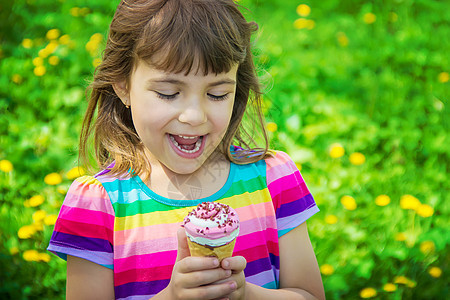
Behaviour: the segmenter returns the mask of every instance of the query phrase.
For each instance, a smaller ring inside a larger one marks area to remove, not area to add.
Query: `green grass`
[[[323,278],[328,299],[359,299],[361,290],[370,287],[376,290],[376,299],[446,299],[448,294],[449,234],[449,187],[447,175],[449,171],[449,101],[450,6],[444,1],[309,1],[241,0],[250,10],[246,15],[259,24],[260,30],[254,41],[255,59],[266,91],[265,100],[267,121],[277,130],[270,133],[272,148],[286,151],[297,163],[322,212],[307,222],[318,260],[324,271]],[[88,52],[86,45],[95,33],[105,34],[118,1],[71,1],[30,0],[1,4],[0,17],[3,21],[0,33],[0,160],[10,160],[14,169],[10,172],[0,171],[0,297],[15,299],[64,299],[65,264],[53,255],[49,262],[24,260],[24,252],[33,248],[44,254],[52,229],[52,225],[45,225],[28,239],[19,239],[18,232],[22,226],[33,224],[33,213],[43,209],[47,215],[56,215],[71,181],[65,174],[77,163],[77,141],[85,106],[84,91],[93,73],[93,61],[100,56],[104,38]],[[33,61],[50,42],[46,36],[50,29],[59,29],[58,48],[43,59],[44,73],[42,68],[36,70]],[[309,5],[312,13],[301,18],[315,22],[310,28],[296,29],[293,23],[300,17],[295,10],[302,3]],[[425,205],[415,210],[402,208],[400,201],[404,195],[412,195]],[[54,185],[44,183],[45,175],[54,172],[62,174],[62,182]],[[354,197],[357,208],[349,211],[340,203],[343,195]],[[46,201],[35,207],[24,207],[24,201],[41,194]],[[330,147],[336,142],[344,148],[344,155],[336,158],[330,157]],[[362,165],[352,164],[350,155],[356,152],[363,153],[365,160]],[[375,204],[378,195],[389,195],[390,203],[384,207]],[[424,217],[420,215],[426,207],[433,207],[433,216]],[[437,278],[429,274],[432,267],[438,267],[443,273]],[[388,293],[383,288],[386,283],[395,283],[396,290]],[[363,20],[373,18],[375,22],[368,24]],[[32,46],[27,47],[25,39],[30,39]]]

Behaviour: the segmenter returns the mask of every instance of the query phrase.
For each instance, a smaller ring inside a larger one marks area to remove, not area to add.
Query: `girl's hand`
[[[184,229],[179,229],[177,233],[178,243],[178,250],[176,262],[174,266],[170,282],[165,291],[169,299],[213,299],[222,298],[236,290],[236,285],[234,281],[223,280],[232,277],[232,270],[220,268],[217,258],[209,257],[191,257],[188,246]],[[223,281],[218,284],[211,284],[219,281]]]
[[[228,299],[232,300],[245,299],[245,294],[246,282],[244,272],[246,265],[246,259],[241,256],[234,256],[236,257],[231,257],[223,259],[221,263],[221,267],[225,270],[232,270],[232,276],[215,284],[218,284],[224,282],[234,283],[236,286],[236,290],[226,296]]]

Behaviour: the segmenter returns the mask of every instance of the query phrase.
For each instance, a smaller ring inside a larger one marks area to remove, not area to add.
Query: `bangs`
[[[168,0],[154,15],[145,26],[139,38],[134,51],[134,57],[146,61],[156,68],[167,72],[188,74],[192,71],[196,73],[201,72],[206,75],[210,72],[217,74],[229,71],[234,64],[240,64],[245,60],[252,30],[239,11],[237,5],[230,6],[229,1],[226,5],[220,0],[199,1],[195,0]]]

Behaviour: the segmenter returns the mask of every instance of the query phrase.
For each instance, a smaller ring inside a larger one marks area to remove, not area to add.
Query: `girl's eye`
[[[158,98],[165,100],[171,100],[175,99],[175,97],[179,94],[178,92],[173,94],[165,94],[155,91],[154,91],[156,94]]]
[[[229,95],[229,93],[225,93],[227,94],[219,95],[208,94],[208,96],[212,99],[216,101],[219,101],[227,99]]]

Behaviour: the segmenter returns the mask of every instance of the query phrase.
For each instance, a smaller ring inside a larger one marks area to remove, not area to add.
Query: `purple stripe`
[[[50,242],[57,245],[64,246],[77,249],[83,249],[91,251],[98,251],[102,252],[113,253],[112,246],[108,240],[96,238],[85,237],[54,231]]]
[[[256,274],[262,272],[269,270],[272,270],[272,266],[270,263],[269,259],[266,257],[248,263],[244,271],[245,276],[251,276]]]
[[[170,279],[165,280],[138,282],[133,282],[117,286],[115,286],[115,298],[124,298],[135,295],[149,295],[156,294],[168,286]]]
[[[57,244],[50,243],[50,244],[47,250],[55,254],[62,259],[67,260],[67,255],[69,255],[85,259],[92,262],[99,264],[113,270],[113,254],[104,252],[92,251],[87,251],[83,249],[76,249],[64,246],[64,245],[61,246]]]
[[[277,219],[289,216],[300,213],[306,210],[315,204],[314,200],[311,194],[308,194],[298,200],[283,204],[277,209],[276,213]]]
[[[320,211],[316,205],[313,205],[312,207],[296,215],[294,215],[279,219],[277,219],[278,229],[278,233],[279,237],[287,233],[288,231],[293,229],[301,224],[311,217],[311,216]]]

